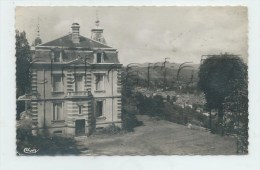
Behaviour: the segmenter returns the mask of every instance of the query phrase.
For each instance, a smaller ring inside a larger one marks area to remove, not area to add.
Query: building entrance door
[[[86,135],[85,134],[85,119],[79,119],[81,120],[76,120],[75,124],[76,126],[75,130],[76,136]]]

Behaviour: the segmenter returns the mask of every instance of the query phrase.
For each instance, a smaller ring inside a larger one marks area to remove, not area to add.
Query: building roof
[[[62,51],[63,53],[63,63],[69,63],[72,61],[73,61],[78,58],[84,58],[87,54],[88,58],[88,62],[93,63],[94,63],[95,59],[94,58],[94,52],[88,53],[90,52],[79,52],[75,54],[74,52],[66,51]],[[51,61],[51,55],[49,51],[36,50],[35,55],[33,59],[34,61],[46,63],[50,63]],[[106,50],[104,51],[103,52],[103,63],[120,63],[118,59],[118,55],[117,51],[113,50],[113,51]]]
[[[46,46],[60,46],[64,47],[73,48],[77,47],[93,49],[94,48],[113,48],[109,46],[100,42],[87,38],[83,36],[79,35],[79,43],[73,43],[72,40],[72,34],[69,34],[67,35],[54,40],[48,42],[43,44],[41,44],[37,47]]]

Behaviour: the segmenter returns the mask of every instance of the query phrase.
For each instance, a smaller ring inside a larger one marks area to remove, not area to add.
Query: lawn
[[[178,124],[163,120],[157,120],[153,118],[143,115],[138,115],[137,119],[143,121],[144,125],[139,127],[135,128],[133,132],[122,133],[113,135],[104,135],[99,134],[88,137],[77,137],[77,146],[80,150],[83,155],[188,155],[193,154],[200,155],[229,155],[236,154],[236,142],[234,138],[226,136],[223,137],[218,135],[212,134],[206,131],[190,129],[186,126]]]

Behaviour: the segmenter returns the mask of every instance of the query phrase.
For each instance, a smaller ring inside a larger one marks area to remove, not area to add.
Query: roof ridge
[[[114,48],[110,46],[101,42],[94,40],[90,38],[86,37],[82,35],[79,35],[80,41],[78,44],[74,44],[69,36],[73,35],[70,33],[63,36],[59,37],[55,39],[44,43],[37,46],[38,47],[51,46],[55,47],[56,46],[67,46],[68,44],[68,47],[73,46],[80,46],[78,47],[84,46],[84,44],[90,47],[91,48],[95,48],[99,49],[106,48],[112,49]]]
[[[69,33],[69,34],[62,36],[50,41],[44,43],[37,46],[45,46],[43,45],[57,40],[63,38],[72,34],[73,33]]]
[[[103,45],[104,45],[110,48],[114,48],[106,44],[100,42],[87,37],[80,35],[81,37],[86,38],[90,40],[100,44]]]

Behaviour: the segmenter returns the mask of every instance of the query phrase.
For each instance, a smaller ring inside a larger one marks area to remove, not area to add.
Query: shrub
[[[16,138],[17,150],[18,155],[64,155],[71,154],[75,155],[76,154],[80,154],[80,152],[76,147],[76,142],[73,138],[57,137],[59,136],[49,137],[43,135],[33,136],[32,134],[31,123],[30,119],[23,119],[18,122]],[[32,154],[24,153],[24,148],[38,149],[40,150],[35,154]]]
[[[106,134],[110,135],[117,134],[123,131],[122,130],[122,129],[114,124],[112,124],[107,127],[100,129],[102,130],[98,130],[94,133],[97,134]]]
[[[134,129],[135,127],[143,125],[143,122],[138,120],[136,117],[136,115],[138,112],[138,110],[136,109],[131,108],[131,109],[128,107],[123,107],[122,112],[123,129],[127,131],[134,131]]]
[[[161,116],[162,112],[163,112],[164,104],[163,99],[162,97],[157,95],[153,97],[148,97],[144,96],[140,93],[138,93],[135,95],[136,103],[137,107],[141,115],[142,114],[146,114],[150,116]]]
[[[25,153],[24,152],[24,148],[39,149],[39,151],[34,155],[66,155],[71,154],[75,155],[80,154],[80,152],[76,147],[76,143],[74,139],[72,138],[68,138],[55,136],[51,137],[46,137],[39,135],[37,136],[28,136],[27,139],[29,140],[24,140],[18,139],[17,142],[17,152],[23,155],[29,155]]]

